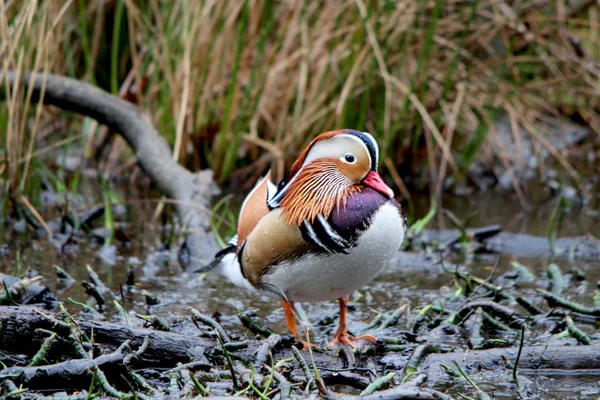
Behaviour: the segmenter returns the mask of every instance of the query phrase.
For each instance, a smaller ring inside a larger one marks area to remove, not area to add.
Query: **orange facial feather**
[[[305,220],[312,222],[320,213],[327,219],[335,207],[344,207],[347,199],[357,188],[347,176],[339,172],[340,160],[324,158],[315,161],[304,167],[291,185],[281,203],[284,218],[287,224],[299,226]]]

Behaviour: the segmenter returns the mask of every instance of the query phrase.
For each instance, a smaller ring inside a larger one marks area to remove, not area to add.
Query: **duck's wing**
[[[287,224],[281,214],[282,210],[278,208],[271,211],[261,218],[256,227],[249,235],[238,252],[238,261],[241,265],[242,275],[251,282],[254,287],[261,287],[262,277],[272,269],[282,264],[286,264],[316,249],[303,238],[299,227]]]
[[[237,234],[230,239],[227,246],[215,254],[215,258],[208,264],[194,272],[207,272],[214,269],[222,275],[238,286],[247,287],[251,286],[242,273],[237,254],[244,244],[247,238],[262,218],[270,212],[266,202],[275,194],[277,188],[270,180],[270,170],[266,176],[260,179],[245,199],[239,212]]]

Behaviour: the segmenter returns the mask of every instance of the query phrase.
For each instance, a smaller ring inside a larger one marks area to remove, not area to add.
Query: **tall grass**
[[[474,160],[493,163],[497,156],[517,166],[521,161],[517,154],[502,154],[495,144],[494,120],[504,113],[512,119],[516,144],[531,139],[554,155],[576,181],[577,173],[545,137],[547,119],[568,114],[600,133],[600,8],[596,2],[557,2],[472,0],[468,1],[360,0],[333,0],[324,2],[251,0],[245,1],[128,0],[18,1],[0,0],[0,57],[3,69],[49,71],[88,80],[133,100],[149,113],[160,131],[174,148],[174,157],[193,168],[213,168],[220,181],[252,182],[272,164],[278,177],[310,139],[322,131],[345,127],[369,131],[379,138],[385,162],[382,168],[406,194],[403,178],[411,174],[414,183],[430,182],[440,194],[444,177],[450,174],[462,180]],[[8,101],[0,106],[1,139],[6,145],[0,153],[0,169],[11,187],[25,189],[30,156],[38,145],[37,130],[56,115],[49,110],[23,105],[27,94],[20,88],[8,93]],[[110,136],[97,143],[113,148],[113,154],[126,156]]]
[[[28,104],[32,93],[22,87],[17,87],[13,90],[3,89],[5,99],[0,110],[0,139],[2,143],[0,147],[0,182],[3,186],[2,194],[9,194],[3,197],[3,212],[8,208],[7,198],[24,209],[28,209],[42,225],[46,227],[42,218],[32,206],[27,197],[38,192],[43,179],[37,172],[37,143],[42,125],[43,106]],[[56,68],[58,58],[51,52],[59,49],[57,43],[65,44],[62,38],[64,32],[62,23],[69,9],[69,4],[54,3],[38,8],[36,2],[20,3],[21,7],[17,10],[14,4],[0,0],[0,66],[2,70],[13,69],[19,71],[38,71],[45,73]],[[0,73],[0,80],[5,79]],[[59,63],[64,63],[64,57]]]

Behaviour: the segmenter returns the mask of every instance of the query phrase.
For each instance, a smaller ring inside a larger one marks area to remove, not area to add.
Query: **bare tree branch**
[[[210,259],[218,248],[214,236],[209,234],[208,213],[210,200],[215,188],[212,178],[212,171],[207,170],[196,173],[192,173],[174,160],[169,146],[150,121],[136,106],[87,83],[70,78],[47,74],[42,101],[47,104],[90,117],[105,125],[122,136],[134,151],[140,166],[162,193],[176,201],[177,209],[182,225],[186,230],[186,239],[184,243],[185,254],[182,260],[188,270],[194,270]],[[24,73],[19,80],[19,74],[11,71],[6,74],[6,82],[12,87],[21,84],[33,88],[32,102],[39,102],[44,83],[44,74]]]

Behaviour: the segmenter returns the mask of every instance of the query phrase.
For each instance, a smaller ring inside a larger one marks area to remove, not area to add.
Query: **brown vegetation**
[[[379,138],[385,156],[383,169],[407,195],[402,179],[412,175],[412,183],[431,182],[439,195],[444,176],[464,177],[471,162],[476,158],[492,164],[497,157],[505,167],[522,163],[518,150],[533,138],[536,151],[548,150],[577,181],[577,172],[546,135],[546,128],[563,115],[600,132],[599,59],[600,9],[595,1],[554,2],[540,1],[515,2],[474,0],[469,2],[340,0],[324,2],[274,2],[263,0],[245,2],[113,1],[22,2],[1,0],[0,5],[0,53],[4,70],[52,72],[90,81],[143,107],[174,150],[174,158],[194,169],[211,167],[220,181],[230,178],[251,183],[273,163],[281,177],[282,169],[315,134],[334,128],[349,127],[371,131]],[[122,141],[88,121],[68,129],[56,125],[56,113],[27,105],[28,93],[22,88],[7,92],[8,103],[0,109],[0,121],[9,128],[1,135],[7,146],[0,156],[0,169],[10,179],[10,187],[24,189],[30,163],[41,144],[83,140],[87,157],[102,156],[104,169],[113,174],[125,172],[114,163],[131,157]],[[496,139],[494,125],[500,114],[510,118],[515,153],[492,146]]]

